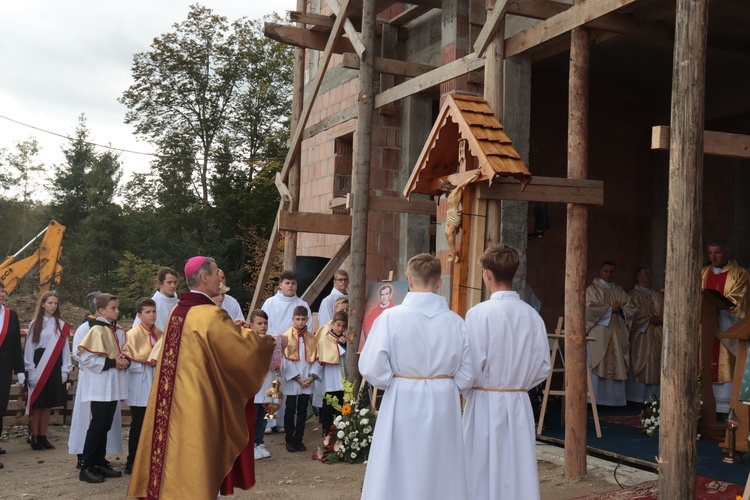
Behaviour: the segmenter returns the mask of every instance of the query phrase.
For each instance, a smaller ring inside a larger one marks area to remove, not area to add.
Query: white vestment
[[[477,305],[467,312],[466,321],[472,357],[477,369],[472,389],[467,392],[463,420],[468,490],[468,498],[473,500],[492,499],[540,499],[535,444],[535,428],[532,408],[527,392],[546,379],[551,368],[549,345],[545,325],[539,314],[514,291],[499,291],[492,294],[490,299]]]
[[[303,306],[307,309],[308,315],[307,329],[312,329],[312,314],[308,304],[297,296],[285,297],[279,290],[275,295],[266,300],[262,306],[262,310],[266,312],[268,316],[268,327],[267,334],[276,336],[284,334],[293,324],[293,311],[296,306]],[[283,427],[283,417],[285,410],[285,397],[284,402],[276,415],[281,416],[280,420],[277,424],[276,418],[267,420],[267,427]],[[268,377],[266,381],[270,384]]]
[[[131,365],[126,369],[127,381],[127,396],[124,401],[127,406],[146,407],[147,405],[154,379],[155,367],[150,365],[134,361],[131,361]]]
[[[166,333],[166,327],[170,313],[177,304],[179,299],[176,293],[171,297],[169,297],[157,290],[151,298],[156,302],[156,311],[157,313],[155,323],[156,328]],[[132,327],[138,326],[141,322],[140,318],[136,314]]]
[[[221,308],[228,312],[228,313],[232,319],[245,319],[240,305],[238,301],[234,298],[228,294],[224,294],[224,299],[222,303]]]
[[[334,308],[336,300],[340,298],[348,298],[350,295],[341,292],[334,287],[329,295],[322,300],[320,306],[318,313],[318,325],[321,326],[326,324],[331,321],[334,313]]]
[[[125,370],[118,370],[114,368],[103,370],[107,356],[102,354],[95,354],[82,348],[79,356],[82,367],[86,369],[87,375],[83,378],[79,378],[79,384],[78,389],[81,393],[81,401],[86,402],[103,402],[120,401],[128,397],[127,380],[127,374]],[[125,333],[119,326],[114,333],[121,349],[125,342]],[[102,317],[98,320],[104,321]]]
[[[90,326],[88,321],[84,321],[76,330],[73,339],[72,356],[79,364],[78,386],[76,391],[74,405],[71,420],[71,425],[68,444],[69,454],[82,454],[86,435],[90,420],[90,402],[81,401],[82,393],[80,387],[81,381],[86,375],[86,371],[80,363],[80,358],[77,353],[80,342],[89,330]],[[106,454],[117,454],[122,452],[122,426],[120,401],[118,401],[112,425],[107,435]]]
[[[463,463],[464,459],[459,392],[471,387],[474,371],[466,327],[463,320],[449,309],[444,298],[436,294],[409,292],[401,305],[385,310],[375,321],[359,361],[360,373],[372,385],[385,391],[376,424],[361,499],[396,499],[469,500]]]

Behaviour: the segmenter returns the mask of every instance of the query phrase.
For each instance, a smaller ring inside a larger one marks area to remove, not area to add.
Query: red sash
[[[185,292],[180,295],[180,300],[171,313],[163,339],[163,350],[158,382],[154,380],[154,387],[157,392],[156,399],[156,408],[160,409],[154,412],[154,419],[147,499],[154,500],[159,498],[165,458],[170,415],[174,393],[174,386],[185,317],[192,306],[214,304],[207,296],[199,293]],[[235,461],[233,467],[221,483],[221,494],[231,494],[234,488],[248,489],[255,484],[254,467],[254,438],[255,416],[253,401],[251,398],[246,405],[245,415],[249,433],[248,444]]]
[[[0,329],[0,346],[1,348],[6,338],[9,326],[10,312],[9,308],[5,307],[5,311],[3,323]]]
[[[31,391],[27,399],[26,414],[29,415],[34,403],[47,382],[55,364],[59,358],[65,345],[67,343],[70,332],[70,325],[63,321],[63,327],[50,355],[44,364],[41,368],[41,373],[36,385]],[[43,356],[40,364],[45,360]]]

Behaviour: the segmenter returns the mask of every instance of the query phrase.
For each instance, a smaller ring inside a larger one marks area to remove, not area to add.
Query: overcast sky
[[[18,142],[34,136],[42,147],[41,161],[48,167],[65,162],[60,148],[67,143],[65,139],[11,122],[7,118],[63,135],[72,135],[80,113],[86,114],[92,142],[138,151],[151,152],[150,146],[132,136],[132,127],[123,123],[126,108],[116,100],[131,84],[131,65],[134,53],[148,51],[153,38],[170,31],[173,24],[186,19],[189,7],[196,0],[131,0],[127,2],[114,2],[98,0],[20,0],[3,2],[3,12],[0,18],[0,137],[0,148],[11,148]],[[204,0],[199,3],[228,18],[230,22],[241,17],[256,19],[275,11],[286,18],[286,11],[295,9],[296,0],[248,1],[226,0]],[[123,153],[121,159],[128,178],[131,171],[147,171],[149,157]]]

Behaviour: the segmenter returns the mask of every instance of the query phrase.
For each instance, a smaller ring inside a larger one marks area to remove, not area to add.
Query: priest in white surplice
[[[592,382],[597,405],[612,406],[623,406],[627,405],[625,384],[629,366],[629,328],[636,311],[634,305],[623,289],[613,283],[616,267],[612,261],[604,261],[600,267],[599,276],[586,290],[586,323],[587,335],[593,337],[595,341],[587,343]]]
[[[435,293],[440,285],[441,263],[432,255],[420,254],[410,260],[406,269],[410,290],[401,305],[385,310],[375,321],[359,361],[360,373],[372,385],[385,391],[376,424],[361,499],[396,499],[469,500],[465,475],[459,392],[470,388],[474,375],[467,331],[463,320],[449,309],[444,298]]]
[[[176,306],[179,299],[176,293],[176,289],[178,284],[178,273],[174,269],[167,267],[161,267],[158,272],[156,281],[157,289],[151,298],[155,301],[157,314],[155,327],[163,332],[166,331],[167,322],[172,309]],[[137,315],[133,323],[133,328],[139,325],[141,321]]]
[[[519,264],[519,254],[511,247],[499,243],[487,249],[481,259],[483,281],[492,294],[490,299],[477,305],[468,311],[466,319],[472,358],[477,368],[471,390],[467,391],[463,422],[468,488],[468,498],[473,500],[492,499],[539,499],[539,490],[535,444],[535,435],[533,411],[527,391],[546,379],[550,370],[550,352],[545,325],[538,313],[521,299],[518,293],[512,290],[512,281]]]
[[[334,313],[334,307],[337,299],[342,298],[348,298],[349,294],[347,288],[349,284],[349,274],[343,269],[338,269],[335,273],[333,283],[333,288],[330,294],[321,301],[318,313],[318,324],[320,328],[331,321]]]

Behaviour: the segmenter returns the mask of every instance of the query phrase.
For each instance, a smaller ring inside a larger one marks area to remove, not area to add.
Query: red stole
[[[0,328],[0,346],[1,348],[6,338],[9,326],[10,313],[10,309],[4,306],[5,312],[2,326]]]
[[[164,462],[176,372],[185,318],[191,307],[199,305],[214,305],[213,301],[201,293],[185,292],[180,295],[179,302],[172,311],[163,339],[163,350],[159,379],[154,385],[157,392],[156,405],[158,409],[155,413],[149,481],[147,496],[148,500],[155,500],[159,498]],[[223,481],[220,490],[222,495],[231,494],[234,488],[249,489],[255,484],[254,469],[254,439],[255,419],[254,402],[251,398],[246,405],[245,412],[249,438],[247,446],[236,459],[232,468]]]
[[[27,398],[27,402],[25,414],[29,415],[34,403],[47,382],[55,364],[59,358],[65,345],[67,344],[70,331],[70,325],[64,321],[60,335],[52,348],[51,354],[48,356],[46,351],[50,348],[49,344],[45,349],[45,352],[37,368],[41,368],[41,373],[38,382]]]

